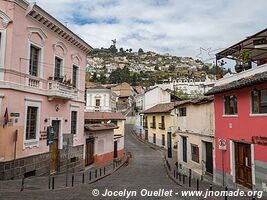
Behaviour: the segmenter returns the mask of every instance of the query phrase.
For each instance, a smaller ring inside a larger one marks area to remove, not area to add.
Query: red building
[[[267,39],[267,29],[266,29],[216,54],[217,64],[221,59],[230,58],[236,60],[236,64],[235,68],[238,73],[229,75],[217,81],[214,88],[207,92],[207,95],[215,95],[214,103],[215,109],[215,142],[216,140],[215,151],[216,158],[215,167],[215,182],[234,187],[241,185],[251,189],[267,191],[267,114]]]

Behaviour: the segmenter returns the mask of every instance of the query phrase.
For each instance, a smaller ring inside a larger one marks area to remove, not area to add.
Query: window
[[[100,106],[100,99],[96,99],[96,106]]]
[[[154,132],[153,137],[153,143],[156,144],[156,134]]]
[[[225,96],[224,99],[224,114],[227,115],[237,115],[238,111],[237,110],[237,97],[233,95],[231,96]]]
[[[110,123],[115,124],[117,126],[118,125],[118,121],[116,120],[111,120]]]
[[[39,61],[40,53],[40,49],[32,45],[31,45],[30,49],[30,53],[29,74],[33,76],[38,76]]]
[[[166,135],[162,134],[162,146],[165,146],[165,136]]]
[[[179,116],[186,116],[186,107],[181,107],[183,108],[179,108]]]
[[[1,57],[2,53],[2,33],[0,31],[0,59],[2,59],[2,55]],[[2,62],[2,60],[0,60],[0,65]]]
[[[77,132],[77,111],[71,111],[71,134],[74,134],[74,136]]]
[[[252,105],[252,113],[255,114],[263,113],[267,113],[267,89],[262,89],[264,90],[256,90],[252,91],[251,95]]]
[[[199,163],[199,147],[197,145],[191,144],[191,149],[192,161]]]
[[[161,123],[159,125],[160,130],[161,129],[165,129],[165,117],[163,116],[161,116]]]
[[[77,88],[78,80],[78,67],[74,65],[73,67],[72,80],[73,87]]]
[[[57,57],[55,59],[55,65],[54,76],[54,80],[57,80],[61,82],[64,80],[62,80],[63,78],[61,77],[62,69],[61,70],[62,66],[63,60]]]
[[[36,107],[28,106],[27,109],[27,114],[26,131],[26,140],[31,140],[36,139],[37,129],[37,117],[38,107]]]

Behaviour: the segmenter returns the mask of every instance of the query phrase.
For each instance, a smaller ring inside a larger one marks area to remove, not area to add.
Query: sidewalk
[[[22,179],[12,180],[0,181],[0,192],[17,192],[23,190],[23,191],[28,190],[49,190],[49,185],[50,189],[54,189],[56,190],[68,188],[77,186],[83,184],[89,184],[97,181],[117,171],[120,167],[124,165],[127,160],[128,160],[126,154],[123,159],[118,161],[109,163],[106,165],[101,167],[95,168],[94,167],[80,172],[74,173],[68,173],[68,179],[66,173],[55,175],[50,176],[50,186],[49,184],[49,176],[43,177],[33,177]]]

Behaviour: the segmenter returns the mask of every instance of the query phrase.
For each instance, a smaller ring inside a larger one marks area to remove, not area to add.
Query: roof
[[[255,40],[258,40],[267,37],[267,28],[258,32],[253,35],[248,37],[245,39],[231,46],[216,54],[216,58],[219,60],[220,59],[228,57],[226,56],[231,56],[238,57],[242,49],[246,49],[251,51],[250,59],[253,60],[257,60],[261,59],[266,58],[266,48],[259,47],[255,47]]]
[[[160,113],[164,113],[169,112],[175,108],[186,105],[186,104],[190,104],[199,105],[211,102],[214,100],[214,96],[205,96],[194,99],[181,101],[172,102],[170,103],[158,104],[142,112],[144,114]]]
[[[173,108],[174,110],[175,103],[173,102],[170,103],[158,104],[154,106],[153,107],[146,110],[141,113],[147,114],[152,113],[161,113],[170,112]]]
[[[84,119],[93,120],[124,120],[126,119],[124,115],[122,113],[118,112],[85,112],[84,115]]]
[[[26,11],[26,15],[37,21],[47,28],[49,30],[56,33],[58,35],[66,41],[68,41],[78,48],[87,53],[89,53],[93,48],[86,42],[80,37],[65,26],[55,18],[48,13],[40,7],[34,3],[30,3],[24,0],[15,0],[14,2],[23,7]]]
[[[231,82],[223,85],[216,86],[208,91],[205,95],[211,95],[216,94],[233,90],[238,89],[256,84],[258,84],[263,83],[267,81],[267,72],[260,72],[262,73],[257,73],[254,75],[247,77],[234,81]]]
[[[86,124],[84,127],[86,131],[96,131],[111,130],[116,129],[119,127],[112,123],[109,124]]]

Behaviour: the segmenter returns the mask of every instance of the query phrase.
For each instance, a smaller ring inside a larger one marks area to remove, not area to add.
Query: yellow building
[[[159,104],[151,108],[146,110],[143,112],[144,116],[144,120],[145,138],[148,142],[153,143],[158,146],[162,147],[167,148],[167,135],[168,129],[174,130],[172,129],[175,128],[175,123],[176,119],[175,108],[176,103],[172,102],[170,103]],[[174,137],[172,137],[173,143],[172,141],[173,146],[177,143],[174,141]]]

